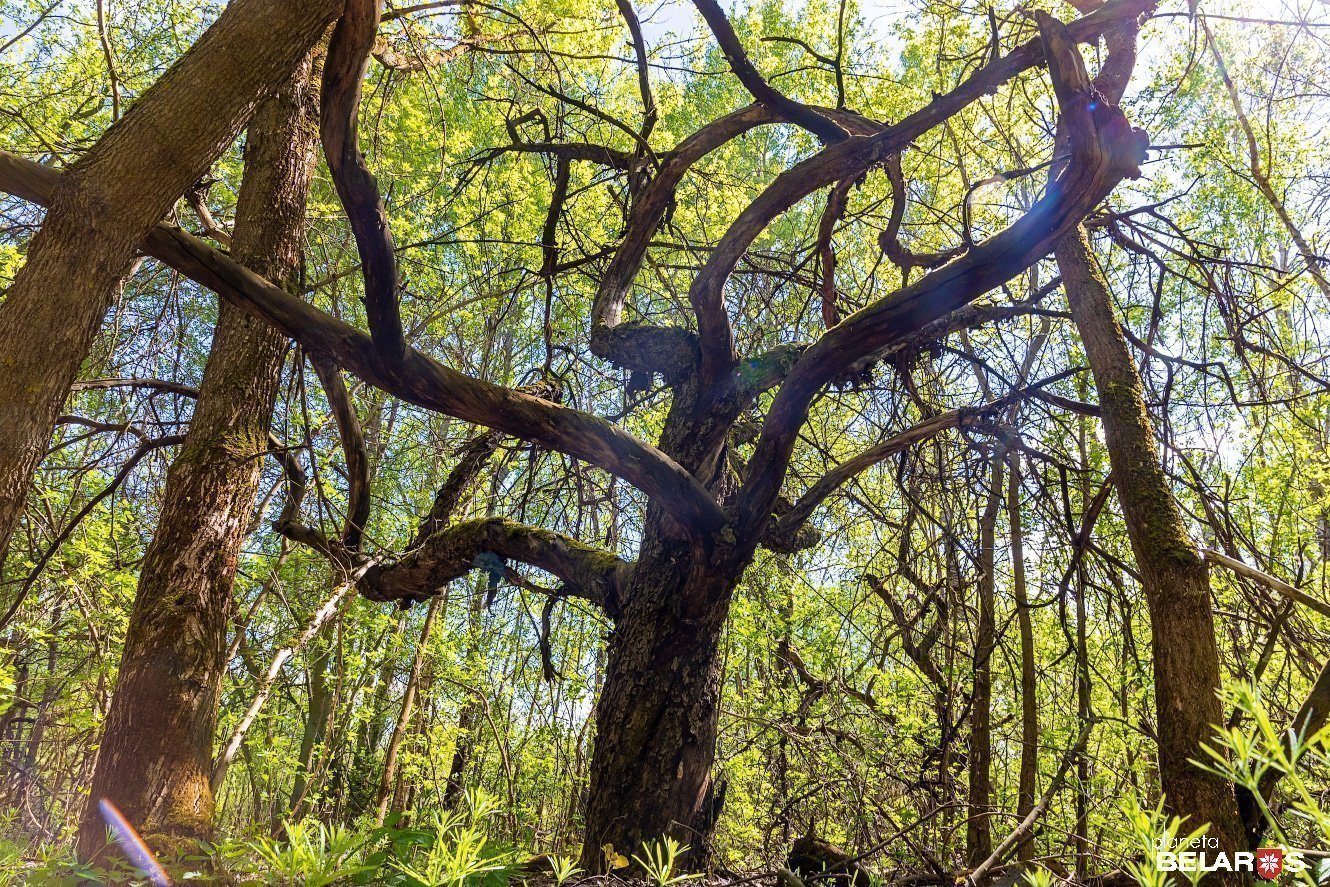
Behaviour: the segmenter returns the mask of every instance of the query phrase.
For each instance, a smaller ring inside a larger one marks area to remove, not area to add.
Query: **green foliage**
[[[688,845],[681,844],[670,835],[653,841],[643,843],[641,856],[636,855],[632,857],[638,864],[649,879],[658,887],[668,887],[701,877],[697,874],[681,874],[676,872],[677,858],[689,849]]]
[[[308,822],[284,823],[285,841],[277,841],[261,838],[250,843],[251,849],[264,866],[262,873],[272,883],[321,887],[351,880],[356,876],[374,871],[374,867],[358,861],[363,855],[368,839],[347,826]]]
[[[219,796],[219,841],[181,872],[216,867],[249,882],[497,885],[518,877],[518,850],[550,853],[556,883],[573,882],[594,729],[590,726],[613,624],[582,601],[562,596],[546,611],[556,581],[511,563],[518,574],[454,581],[424,652],[421,690],[398,755],[401,814],[380,830],[365,826],[420,634],[422,614],[355,599],[281,674]],[[893,841],[872,862],[909,875],[924,845],[947,868],[963,865],[966,706],[973,679],[976,535],[994,437],[951,431],[863,472],[814,514],[819,546],[791,555],[760,550],[733,599],[725,629],[717,774],[730,785],[715,844],[721,865],[737,870],[771,865],[806,830],[857,848],[907,827],[915,844]],[[407,70],[371,61],[361,119],[367,161],[381,181],[404,272],[403,311],[415,345],[462,371],[501,385],[529,383],[549,360],[564,401],[659,441],[672,401],[654,378],[643,392],[585,348],[590,305],[634,198],[620,173],[586,161],[573,162],[546,327],[542,235],[555,167],[548,156],[510,148],[512,120],[523,137],[632,149],[643,108],[618,4],[602,0],[518,1],[437,9],[384,22],[379,45],[426,64]],[[1127,110],[1158,146],[1141,180],[1123,185],[1096,216],[1093,239],[1143,375],[1167,470],[1198,544],[1242,549],[1245,558],[1325,601],[1330,594],[1325,539],[1330,492],[1325,304],[1288,248],[1287,231],[1254,184],[1223,81],[1198,48],[1196,22],[1176,3],[1150,22]],[[1035,840],[1040,854],[1063,856],[1083,796],[1097,866],[1134,865],[1143,884],[1163,883],[1135,854],[1186,829],[1152,807],[1118,810],[1117,798],[1154,797],[1149,603],[1133,573],[1132,544],[1112,496],[1085,540],[1077,534],[1108,468],[1083,348],[1058,290],[1032,312],[906,353],[816,400],[782,492],[794,501],[830,468],[924,418],[1003,396],[1046,321],[1048,342],[1030,369],[1050,397],[1000,417],[1029,456],[1020,486],[1033,623],[1041,780],[1079,733],[1078,680],[1097,720],[1086,773],[1054,798]],[[58,546],[0,641],[0,791],[21,817],[6,825],[0,871],[19,863],[25,883],[74,883],[70,847],[172,450],[149,457]],[[734,26],[757,67],[786,95],[895,122],[1034,34],[1017,4],[846,4],[763,0],[734,7]],[[901,240],[917,251],[942,249],[998,231],[1043,191],[1055,117],[1047,77],[1037,70],[979,100],[904,150]],[[1283,836],[1306,843],[1326,838],[1317,802],[1330,780],[1320,738],[1279,745],[1330,634],[1320,615],[1290,611],[1216,568],[1211,575],[1226,673],[1260,676],[1264,697],[1232,697],[1244,720],[1219,738],[1211,767],[1243,785],[1279,769]],[[60,166],[75,160],[113,121],[107,57],[91,3],[62,4],[46,19],[47,0],[0,0],[0,144]],[[1325,255],[1327,59],[1314,31],[1221,20],[1247,6],[1206,3],[1276,189]],[[762,125],[700,159],[683,181],[631,291],[629,318],[693,329],[688,288],[728,225],[788,167],[820,149],[807,132]],[[219,738],[236,728],[272,655],[302,628],[336,578],[324,559],[270,531],[284,494],[275,460],[263,458],[258,507],[239,563],[232,654],[220,692]],[[508,440],[458,508],[461,518],[493,514],[558,529],[632,559],[645,522],[643,496],[586,464]],[[82,376],[199,382],[209,350],[217,299],[150,261],[127,280]],[[816,238],[826,200],[823,192],[798,202],[758,236],[724,291],[744,358],[821,336]],[[369,555],[402,552],[473,427],[353,386],[375,464]],[[704,124],[752,102],[687,4],[633,4],[645,21],[659,121],[646,142],[661,159]],[[0,580],[0,612],[73,516],[109,483],[138,439],[70,424],[59,427]],[[348,501],[340,441],[319,385],[293,355],[273,418],[273,433],[311,472],[303,519],[332,536]],[[201,0],[114,0],[106,34],[126,108],[185,50],[221,7]],[[834,233],[837,291],[847,311],[888,295],[904,281],[878,245],[894,204],[882,169],[857,181]],[[364,327],[355,247],[324,167],[319,167],[305,235],[304,299]],[[1008,515],[997,526],[994,806],[1014,811],[1021,707]],[[193,401],[160,391],[75,391],[65,412],[156,436],[186,427]],[[41,214],[7,200],[0,235],[0,287],[13,278]],[[206,203],[229,226],[244,158],[239,142],[209,170]],[[1013,306],[1041,290],[1057,273],[1046,261],[979,304]],[[654,841],[634,857],[657,885],[678,883],[677,847]],[[906,633],[936,634],[931,673],[903,649]],[[546,681],[536,651],[545,633],[559,680]],[[726,457],[741,465],[754,443],[735,434]],[[766,392],[741,417],[746,431],[771,404]],[[200,231],[184,201],[170,221]],[[475,788],[458,804],[444,799],[458,781]],[[585,107],[556,100],[551,84]]]

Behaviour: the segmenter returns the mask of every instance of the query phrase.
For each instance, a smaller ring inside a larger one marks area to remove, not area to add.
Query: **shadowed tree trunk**
[[[198,41],[103,137],[58,180],[43,227],[29,245],[27,258],[0,306],[0,447],[0,562],[25,503],[33,476],[51,436],[57,414],[140,243],[186,189],[197,182],[245,124],[259,101],[288,79],[340,9],[343,0],[308,0],[298,3],[240,0],[229,5]]]
[[[233,608],[232,591],[239,551],[252,510],[287,343],[279,332],[223,302],[197,404],[182,450],[168,472],[159,525],[144,562],[89,800],[79,834],[79,853],[87,860],[103,855],[106,829],[97,803],[109,799],[156,849],[171,852],[209,834],[214,807],[210,781],[218,699]],[[313,156],[315,116],[308,58],[285,88],[262,105],[249,129],[244,176],[238,198],[233,242],[236,258],[280,284],[297,285],[302,265],[302,231]]]
[[[413,659],[401,706],[385,756],[376,796],[375,825],[381,825],[384,821],[389,807],[389,795],[397,775],[397,765],[400,748],[409,728],[421,681],[422,672],[433,624],[441,608],[446,605],[446,594],[433,598],[428,605],[419,640]]]
[[[334,623],[330,620],[320,631],[311,646],[313,650],[307,661],[308,687],[308,708],[302,735],[289,806],[291,819],[299,819],[307,808],[307,796],[315,770],[315,752],[325,738],[333,700],[333,692],[328,683],[328,671],[332,648]]]
[[[1168,811],[1190,818],[1189,829],[1208,821],[1223,850],[1247,849],[1231,784],[1190,764],[1189,759],[1206,760],[1200,744],[1209,742],[1223,716],[1216,692],[1221,681],[1207,566],[1186,531],[1179,508],[1159,459],[1152,424],[1143,399],[1142,383],[1113,309],[1107,283],[1096,265],[1083,229],[1077,228],[1061,241],[1055,251],[1074,319],[1081,336],[1098,392],[1105,440],[1122,514],[1145,589],[1151,621],[1160,774]]]
[[[688,866],[702,864],[717,805],[710,772],[715,755],[720,696],[719,639],[737,576],[709,575],[694,562],[686,545],[649,536],[626,594],[626,602],[609,643],[605,684],[596,709],[596,736],[591,765],[592,778],[586,814],[586,834],[581,865],[590,872],[604,869],[601,848],[608,841],[624,856],[639,852],[641,843],[669,834],[693,849]],[[689,602],[701,599],[715,602],[703,612],[689,613]],[[661,516],[648,519],[658,525]]]
[[[473,694],[468,693],[464,697],[458,713],[457,734],[443,797],[444,809],[455,810],[463,797],[467,772],[477,741],[476,733],[482,706]],[[467,636],[470,640],[466,654],[468,661],[475,654],[477,640],[480,636],[484,582],[479,577],[472,590],[468,611],[468,627]]]

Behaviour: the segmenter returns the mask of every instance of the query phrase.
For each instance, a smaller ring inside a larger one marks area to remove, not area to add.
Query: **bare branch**
[[[345,458],[348,481],[348,497],[347,510],[341,538],[342,545],[352,552],[359,549],[370,512],[370,469],[368,451],[361,426],[339,368],[324,359],[316,358],[311,361],[323,387],[339,432],[339,437]]]
[[[834,122],[811,107],[788,98],[770,85],[761,75],[748,57],[728,18],[716,0],[694,0],[694,4],[708,24],[731,68],[742,84],[757,101],[773,110],[783,118],[813,133],[825,144],[835,144],[846,139],[849,134]]]

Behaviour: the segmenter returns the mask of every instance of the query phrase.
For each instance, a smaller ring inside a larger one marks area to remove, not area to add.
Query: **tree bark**
[[[458,713],[457,734],[443,797],[443,807],[447,810],[456,810],[463,796],[467,771],[477,743],[476,732],[481,706],[473,694],[467,694],[464,698]],[[468,614],[468,646],[465,658],[470,661],[476,652],[481,624],[483,593],[483,583],[478,580],[473,587]]]
[[[299,820],[307,808],[307,797],[315,771],[315,751],[325,738],[333,700],[333,692],[328,683],[328,671],[331,655],[333,622],[329,621],[321,628],[312,645],[312,654],[306,657],[309,690],[307,715],[303,729],[289,805],[291,820]]]
[[[642,843],[669,835],[692,848],[684,863],[692,871],[702,866],[719,805],[710,770],[715,756],[720,696],[720,636],[737,576],[711,573],[697,562],[686,544],[669,539],[661,530],[659,509],[652,508],[647,535],[620,615],[608,646],[605,680],[595,715],[596,728],[581,866],[591,873],[606,869],[601,847],[611,843],[618,854],[639,853]],[[695,610],[688,603],[701,599],[713,602]]]
[[[970,720],[969,777],[966,840],[966,858],[971,866],[977,866],[992,854],[990,819],[992,812],[992,742],[991,719],[992,695],[992,655],[996,647],[995,598],[996,525],[1002,499],[1003,454],[992,458],[990,473],[990,486],[979,526],[980,534],[977,625],[974,658],[974,680]]]
[[[180,453],[168,472],[158,529],[146,554],[89,799],[79,833],[78,850],[83,859],[99,859],[107,849],[99,801],[109,799],[155,849],[170,853],[209,833],[213,816],[212,751],[220,686],[226,662],[227,634],[233,614],[232,590],[240,547],[251,515],[286,347],[285,337],[265,324],[223,301],[193,419]],[[283,285],[297,286],[303,262],[302,232],[311,171],[316,118],[307,57],[283,90],[263,103],[249,130],[246,165],[237,205],[233,249],[242,262]]]
[[[341,0],[309,0],[299,3],[239,0],[229,5],[202,37],[59,181],[45,223],[30,244],[26,260],[0,308],[0,426],[7,430],[0,437],[0,558],[2,562],[61,405],[141,241],[189,186],[200,178],[246,123],[258,102],[288,79],[343,5]]]
[[[1159,459],[1152,424],[1144,402],[1142,382],[1113,309],[1107,282],[1095,263],[1083,228],[1077,228],[1060,241],[1055,251],[1075,323],[1080,333],[1098,392],[1105,439],[1123,517],[1143,583],[1151,620],[1160,776],[1168,811],[1189,818],[1189,829],[1208,821],[1221,849],[1230,853],[1247,847],[1231,784],[1190,764],[1189,759],[1206,760],[1201,744],[1209,742],[1223,718],[1216,692],[1221,681],[1207,566],[1185,529],[1181,513]]]

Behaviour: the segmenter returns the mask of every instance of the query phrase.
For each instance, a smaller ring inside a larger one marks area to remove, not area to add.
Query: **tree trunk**
[[[993,850],[990,823],[992,812],[992,745],[991,722],[992,686],[992,655],[996,646],[995,605],[995,567],[996,525],[1002,499],[1003,455],[992,458],[989,489],[985,508],[980,519],[980,537],[978,591],[978,612],[974,659],[974,677],[968,769],[969,781],[966,838],[966,858],[973,868],[989,857]]]
[[[333,692],[328,683],[328,671],[332,648],[334,623],[330,620],[320,631],[308,649],[311,653],[306,657],[309,687],[307,716],[303,727],[295,775],[289,805],[290,819],[299,820],[307,808],[306,797],[310,789],[310,782],[315,770],[315,751],[325,738],[333,699]]]
[[[420,640],[415,652],[400,711],[387,749],[376,796],[375,825],[382,825],[388,812],[389,794],[397,774],[397,763],[399,751],[410,726],[413,708],[418,691],[432,627],[439,611],[446,603],[446,594],[431,598],[421,631]]]
[[[1017,820],[1022,822],[1036,803],[1039,745],[1036,656],[1031,614],[1026,583],[1020,492],[1021,463],[1020,450],[1013,448],[1008,455],[1009,468],[1007,504],[1013,577],[1012,588],[1017,614],[1021,656],[1020,694],[1021,702],[1021,756],[1018,785]],[[1033,837],[1027,836],[1018,843],[1018,861],[1029,862],[1034,858]]]
[[[1209,742],[1223,718],[1216,692],[1221,681],[1207,567],[1186,531],[1180,510],[1159,460],[1152,424],[1143,400],[1142,383],[1113,310],[1107,284],[1090,251],[1084,229],[1078,228],[1057,244],[1056,252],[1073,316],[1083,342],[1097,388],[1107,449],[1124,521],[1143,582],[1151,619],[1160,775],[1168,811],[1189,818],[1188,829],[1209,821],[1222,850],[1247,849],[1231,784],[1190,764],[1189,759],[1206,760],[1201,744]]]
[[[601,847],[607,843],[625,857],[640,852],[642,843],[669,835],[692,848],[683,863],[692,870],[702,866],[723,793],[715,790],[710,775],[715,754],[720,695],[719,640],[737,577],[725,571],[716,576],[697,564],[687,544],[664,538],[659,510],[652,507],[647,533],[622,611],[609,642],[605,681],[595,715],[596,728],[581,866],[591,873],[606,869]]]
[[[97,804],[109,799],[155,848],[169,853],[209,834],[213,815],[212,748],[228,633],[233,613],[232,590],[240,547],[250,518],[285,351],[285,339],[263,323],[222,302],[197,406],[181,451],[168,473],[158,529],[146,554],[87,808],[80,829],[78,847],[82,859],[98,859],[105,851],[105,827]],[[312,162],[316,115],[307,58],[285,89],[264,103],[250,128],[245,172],[238,198],[234,236],[234,253],[251,268],[284,285],[297,285],[302,265],[302,230]]]
[[[457,735],[443,797],[443,807],[447,810],[456,810],[463,796],[466,775],[476,744],[476,730],[482,706],[473,694],[467,693],[464,698],[458,713]],[[470,660],[476,652],[476,639],[480,637],[483,594],[483,582],[478,579],[473,589],[469,606],[468,627],[468,645],[465,657]]]
[[[0,308],[0,450],[0,558],[2,562],[61,405],[142,239],[167,213],[180,195],[203,175],[247,121],[258,102],[288,79],[343,5],[342,0],[307,0],[299,3],[241,0],[230,4],[201,38],[59,181],[43,227],[30,243],[26,259]]]

